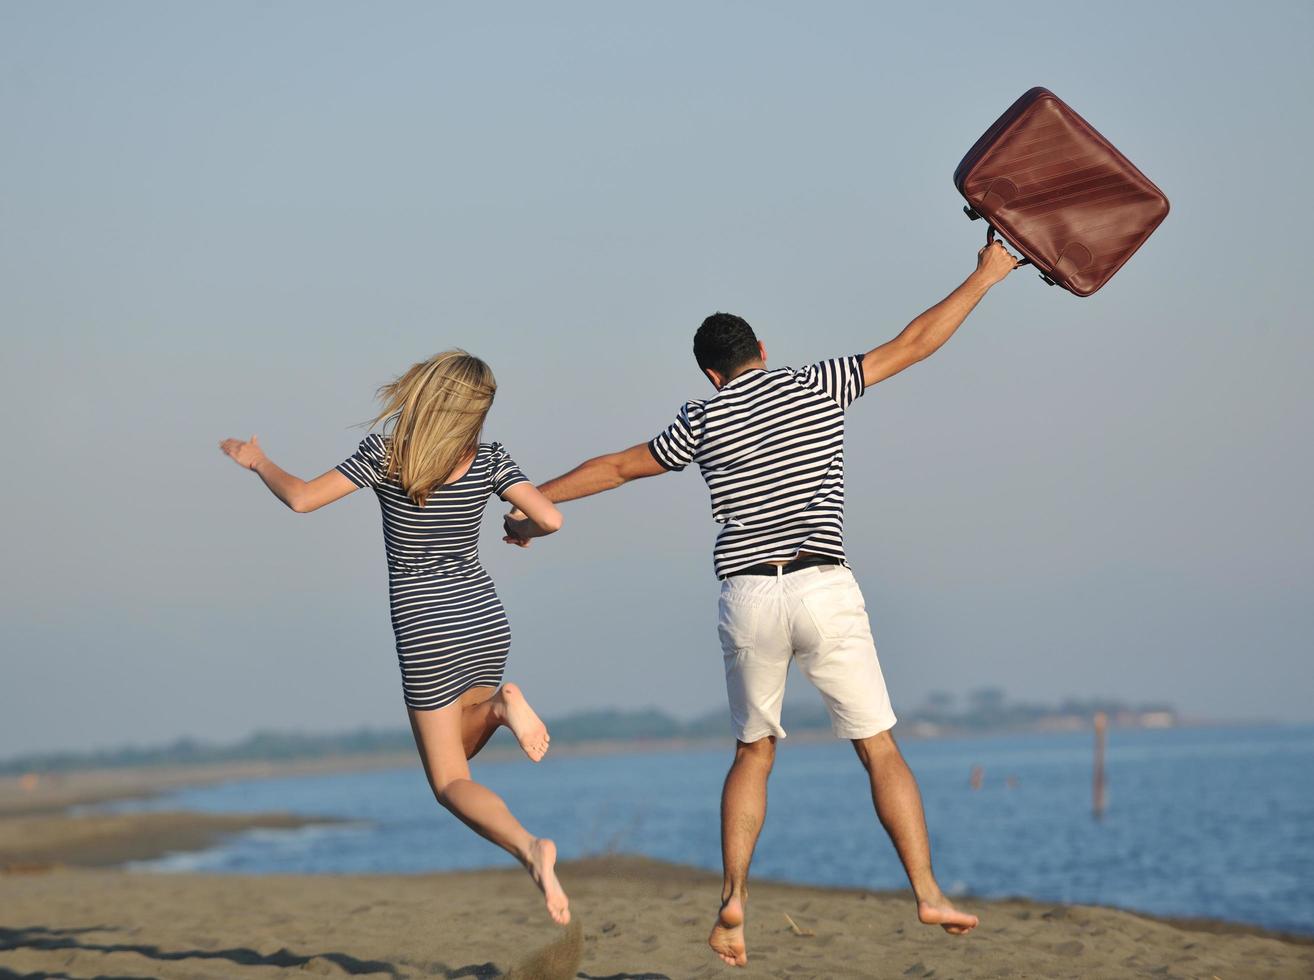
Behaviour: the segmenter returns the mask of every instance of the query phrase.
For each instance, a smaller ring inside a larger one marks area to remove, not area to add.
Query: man
[[[866,389],[934,353],[948,340],[988,290],[1016,267],[1016,258],[997,242],[979,251],[976,270],[946,298],[913,320],[893,339],[863,354],[823,361],[803,369],[766,370],[767,352],[744,319],[721,312],[707,318],[694,336],[694,357],[717,393],[685,404],[672,424],[648,443],[590,460],[539,488],[553,502],[572,500],[697,463],[709,488],[714,519],[722,525],[714,549],[715,571],[722,582],[718,623],[737,749],[723,788],[721,829],[724,872],[722,905],[708,943],[728,965],[747,964],[744,928],[749,865],[765,817],[767,781],[773,762],[787,673],[791,658],[823,695],[836,736],[851,740],[867,773],[877,816],[892,840],[914,892],[920,920],[960,935],[977,926],[978,917],[958,911],[943,894],[932,872],[927,831],[918,786],[889,732],[895,723],[860,591],[847,563],[843,543],[843,446],[845,409]],[[537,529],[514,512],[506,519],[507,542],[527,546]]]

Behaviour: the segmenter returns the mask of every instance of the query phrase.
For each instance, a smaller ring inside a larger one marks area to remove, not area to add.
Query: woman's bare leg
[[[550,736],[545,725],[534,711],[516,685],[507,682],[499,689],[480,687],[467,690],[460,700],[463,707],[462,722],[462,740],[467,759],[473,758],[483,747],[499,726],[506,726],[515,735],[523,751],[534,762],[540,762],[549,748]]]
[[[461,722],[461,734],[463,747],[467,759],[473,759],[484,746],[498,728],[503,724],[495,697],[499,689],[491,687],[478,687],[467,690],[459,700],[462,707]]]
[[[463,706],[459,701],[440,709],[428,711],[409,710],[411,725],[427,778],[438,802],[474,831],[513,855],[520,861],[544,894],[549,914],[558,924],[567,924],[570,918],[568,900],[555,875],[556,847],[550,839],[532,837],[513,816],[503,800],[491,790],[472,780],[463,743]]]

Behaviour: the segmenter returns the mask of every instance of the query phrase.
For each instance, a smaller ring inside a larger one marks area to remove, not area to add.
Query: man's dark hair
[[[727,379],[738,368],[761,357],[756,336],[750,325],[741,317],[727,313],[717,312],[705,319],[695,334],[694,343],[694,354],[700,369],[712,369]]]

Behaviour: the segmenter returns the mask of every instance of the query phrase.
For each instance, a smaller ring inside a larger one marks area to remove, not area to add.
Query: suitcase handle
[[[992,244],[995,240],[996,234],[996,230],[992,223],[987,222],[987,236],[986,240],[988,245]],[[1017,265],[1019,268],[1026,265],[1032,264],[1030,259],[1024,257],[1018,260]]]

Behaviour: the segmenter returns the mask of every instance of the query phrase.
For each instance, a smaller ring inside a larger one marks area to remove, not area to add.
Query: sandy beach
[[[737,972],[720,964],[703,944],[719,886],[715,875],[638,858],[618,857],[565,864],[561,876],[572,896],[575,923],[566,931],[552,926],[524,875],[515,869],[419,876],[248,877],[140,874],[75,869],[0,877],[0,977],[258,978],[308,974],[412,977],[697,978],[731,975],[777,978],[1088,977],[1301,978],[1314,975],[1314,946],[1239,929],[1188,928],[1110,909],[1052,906],[1023,901],[969,902],[984,920],[975,934],[957,939],[916,923],[905,896],[760,883],[753,887],[750,912],[750,966]]]
[[[136,873],[112,868],[122,862],[204,845],[221,835],[252,827],[293,827],[300,821],[283,814],[218,816],[189,813],[68,813],[65,805],[243,774],[247,772],[141,773],[128,782],[100,774],[64,777],[52,788],[3,786],[0,806],[0,978],[251,978],[299,975],[370,975],[399,977],[694,978],[721,976],[812,978],[1086,977],[1301,978],[1314,975],[1314,940],[1221,923],[1162,921],[1114,909],[1058,906],[1021,900],[963,902],[983,919],[973,935],[957,939],[916,923],[908,895],[757,882],[752,888],[749,912],[750,966],[736,973],[718,962],[704,944],[720,888],[715,873],[622,855],[565,863],[560,875],[571,896],[575,922],[566,931],[552,925],[526,876],[514,869],[408,876],[237,876]]]

